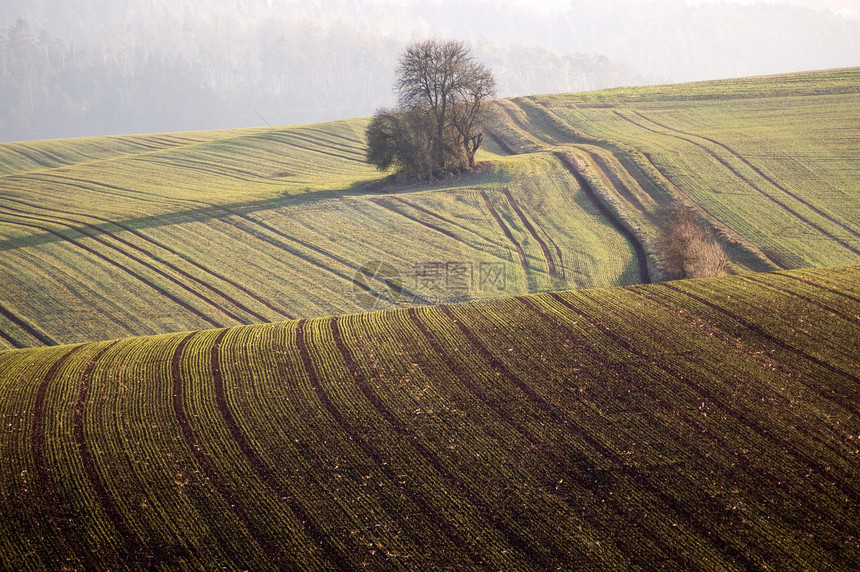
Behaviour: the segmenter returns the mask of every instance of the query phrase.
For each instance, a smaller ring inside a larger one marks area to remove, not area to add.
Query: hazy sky
[[[684,0],[687,5],[722,2],[748,5],[761,2],[775,4],[791,4],[819,10],[829,9],[835,13],[839,13],[846,16],[855,16],[860,15],[860,0]],[[513,3],[537,9],[563,10],[570,6],[571,0],[513,0]],[[632,4],[676,2],[679,0],[600,0],[605,4]]]

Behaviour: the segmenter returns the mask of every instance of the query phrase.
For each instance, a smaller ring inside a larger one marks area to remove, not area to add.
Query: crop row
[[[849,358],[858,332],[857,268],[518,297],[452,306],[416,308],[53,348],[0,352],[1,481],[0,560],[4,568],[162,566],[249,568],[388,569],[452,566],[465,569],[656,566],[668,563],[702,568],[797,567],[832,569],[860,560],[860,547],[852,540],[860,492],[856,480],[858,371]]]

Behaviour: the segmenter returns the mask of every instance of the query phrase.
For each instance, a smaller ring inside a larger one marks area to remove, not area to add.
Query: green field
[[[409,569],[508,570],[593,569],[848,570],[860,567],[860,449],[860,368],[856,358],[860,327],[860,266],[526,296],[64,346],[0,352],[0,568],[9,570],[68,569]]]
[[[476,172],[431,184],[394,184],[364,162],[364,119],[290,127],[0,144],[0,348],[33,347],[388,308],[572,289],[620,286],[660,280],[662,273],[655,226],[663,209],[675,199],[693,204],[719,232],[733,272],[860,263],[860,191],[856,169],[860,99],[860,69],[796,75],[503,100]]]

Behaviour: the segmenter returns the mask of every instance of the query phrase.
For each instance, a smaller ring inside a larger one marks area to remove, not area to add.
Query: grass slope
[[[586,142],[613,154],[641,180],[648,179],[643,196],[668,196],[694,202],[719,230],[773,267],[793,268],[857,263],[860,258],[860,182],[857,169],[860,141],[857,134],[860,105],[860,68],[840,70],[564,95],[551,95],[516,100],[523,107],[526,126],[536,133],[551,133],[559,141]],[[621,201],[635,219],[647,221],[654,207],[629,196]],[[736,247],[728,246],[736,261],[745,259]],[[751,259],[743,264],[752,269]]]
[[[552,155],[503,158],[489,153],[480,172],[439,184],[404,187],[366,186],[382,176],[363,161],[363,120],[276,130],[245,130],[185,136],[151,136],[0,145],[8,173],[0,182],[0,347],[23,347],[262,322],[370,309],[381,300],[385,305],[439,302],[559,289],[631,284],[641,281],[632,243],[608,223],[594,202]],[[376,260],[393,267],[398,287],[393,298],[388,283],[360,273]]]
[[[0,353],[0,566],[4,569],[140,569],[148,566],[190,569],[578,569],[856,569],[860,564],[860,462],[860,367],[855,359],[860,331],[860,266],[751,275],[614,289],[560,292],[448,306],[424,307]]]
[[[734,271],[860,264],[860,188],[857,175],[860,69],[502,100],[478,172],[428,185],[390,185],[364,161],[364,119],[291,127],[0,144],[0,348],[32,347],[414,305],[579,288],[621,286],[661,279],[661,259],[654,245],[661,211],[673,199],[691,203],[719,232]]]

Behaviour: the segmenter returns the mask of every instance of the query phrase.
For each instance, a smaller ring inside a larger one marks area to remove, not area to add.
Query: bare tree
[[[482,141],[482,126],[487,114],[487,102],[495,94],[495,81],[490,71],[473,57],[469,48],[463,42],[428,40],[411,45],[401,55],[396,72],[397,111],[379,110],[368,130],[368,160],[383,171],[393,165],[420,177],[432,177],[447,172],[457,172],[474,166],[474,157]]]
[[[680,203],[675,203],[669,207],[664,215],[664,220],[660,226],[659,247],[664,259],[665,268],[669,279],[699,278],[724,275],[726,271],[727,260],[724,252],[712,233],[701,222],[692,208]]]

